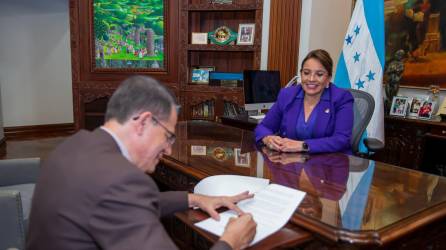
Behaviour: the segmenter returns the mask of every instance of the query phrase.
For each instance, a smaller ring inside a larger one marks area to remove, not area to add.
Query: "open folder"
[[[242,201],[237,204],[242,211],[252,214],[254,220],[257,224],[257,231],[255,236],[250,245],[254,244],[274,233],[284,226],[293,214],[297,207],[303,199],[306,193],[295,189],[276,184],[269,184],[269,180],[261,178],[232,175],[219,175],[205,178],[196,185],[193,193],[216,196],[227,195],[235,195],[247,191],[255,194],[254,198]],[[220,222],[210,218],[194,224],[198,227],[219,236],[223,234],[225,227],[231,217],[236,217],[237,215],[234,211],[231,210],[220,213]]]

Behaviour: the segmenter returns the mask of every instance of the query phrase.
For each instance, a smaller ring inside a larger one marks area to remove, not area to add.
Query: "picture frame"
[[[430,119],[432,118],[432,114],[435,107],[436,103],[435,101],[425,100],[422,104],[421,108],[419,109],[418,116],[419,119]]]
[[[206,156],[206,146],[200,145],[191,145],[191,156]]]
[[[439,115],[442,119],[442,121],[446,121],[446,99],[445,97],[443,101],[439,107],[438,111],[436,115]]]
[[[190,79],[191,83],[194,84],[209,84],[209,72],[214,71],[215,71],[215,67],[213,66],[196,66],[191,68]]]
[[[254,44],[255,28],[255,24],[253,23],[248,23],[246,24],[239,24],[237,40],[237,45],[252,45]]]
[[[390,115],[397,116],[405,117],[406,115],[407,109],[409,105],[409,99],[408,97],[400,96],[395,96],[392,101],[392,103],[390,111]]]
[[[191,35],[191,44],[200,44],[204,45],[208,44],[208,33],[198,32],[192,32]]]
[[[251,159],[250,158],[250,154],[249,152],[241,154],[241,148],[234,148],[235,164],[236,166],[245,167],[250,167],[250,163]]]
[[[167,22],[168,5],[166,0],[160,0],[149,6],[143,1],[135,1],[130,4],[124,0],[113,0],[113,5],[105,5],[102,1],[96,0],[92,0],[90,4],[91,12],[94,22],[90,21],[91,33],[90,39],[91,47],[91,72],[111,72],[120,71],[143,72],[157,72],[167,70],[168,40],[167,30],[165,26]],[[135,9],[139,9],[138,13],[133,13]],[[141,20],[152,20],[144,22]]]
[[[427,98],[426,97],[416,96],[414,97],[412,97],[409,103],[410,103],[407,116],[410,118],[418,118],[418,113],[423,103]]]
[[[433,3],[433,1],[404,1],[384,0],[385,24],[385,33],[386,63],[393,59],[395,52],[401,49],[405,51],[404,68],[400,85],[406,87],[418,87],[427,88],[432,84],[439,85],[441,89],[446,89],[446,67],[441,66],[446,59],[446,29],[442,28],[442,21],[440,16],[444,16],[443,9],[445,4],[444,1]]]

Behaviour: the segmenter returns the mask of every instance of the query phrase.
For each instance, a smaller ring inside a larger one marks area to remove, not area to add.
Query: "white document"
[[[213,195],[232,195],[240,193],[247,190],[254,190],[254,198],[239,202],[238,205],[242,211],[252,214],[254,219],[257,224],[257,231],[255,236],[250,245],[254,244],[274,233],[284,226],[293,214],[297,207],[303,199],[306,193],[301,191],[276,184],[265,184],[265,179],[241,176],[213,176],[202,180],[205,184],[198,183],[194,191],[198,190],[200,194]],[[233,211],[227,211],[220,214],[220,222],[210,218],[195,224],[196,226],[219,236],[223,234],[226,225],[231,217],[235,217],[238,215]],[[218,190],[213,194],[213,186],[217,187]],[[203,188],[205,188],[205,193],[202,193]],[[230,191],[225,193],[224,189]],[[205,179],[212,178],[209,180]]]
[[[255,193],[259,190],[264,188],[270,184],[268,179],[247,176],[233,175],[215,175],[217,176],[212,176],[202,179],[194,188],[194,193],[198,194],[214,196],[231,196],[239,194],[245,191],[249,191],[251,193]]]

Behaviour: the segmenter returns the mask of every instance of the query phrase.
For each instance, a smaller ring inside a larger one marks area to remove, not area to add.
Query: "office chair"
[[[353,126],[351,142],[352,150],[355,155],[362,156],[368,156],[368,154],[360,152],[359,149],[360,140],[370,121],[374,111],[375,106],[375,102],[373,96],[368,93],[364,91],[353,89],[348,89],[354,98],[354,122]],[[364,138],[364,144],[369,152],[375,152],[385,147],[379,140],[372,138]]]
[[[0,249],[24,249],[25,245],[25,238],[28,226],[28,221],[33,193],[39,170],[40,162],[40,158],[28,158],[26,159],[20,159],[0,160]]]

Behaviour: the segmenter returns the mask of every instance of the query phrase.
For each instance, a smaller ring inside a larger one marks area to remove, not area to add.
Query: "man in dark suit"
[[[108,249],[177,249],[160,222],[160,217],[190,207],[198,206],[213,217],[218,218],[217,208],[224,206],[239,212],[239,217],[229,222],[224,233],[213,249],[237,249],[246,247],[255,235],[256,225],[251,215],[243,213],[234,203],[253,196],[246,193],[230,197],[214,197],[178,192],[166,192],[160,193],[154,181],[145,173],[152,173],[163,154],[170,154],[175,138],[174,134],[177,117],[176,103],[174,98],[165,87],[152,78],[137,76],[125,80],[115,92],[108,103],[104,125],[92,132],[82,130],[61,143],[43,164],[41,173],[35,190],[31,212],[27,249],[57,250]]]

